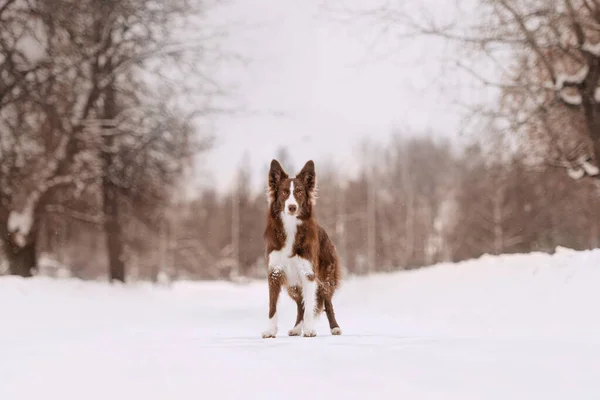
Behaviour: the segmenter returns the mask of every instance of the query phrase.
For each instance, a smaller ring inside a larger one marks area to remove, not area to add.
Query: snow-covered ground
[[[284,295],[280,305],[280,335],[274,339],[261,339],[260,334],[266,325],[267,293],[264,281],[243,285],[210,282],[180,282],[169,288],[146,285],[118,286],[64,279],[37,278],[26,280],[10,277],[0,278],[0,399],[118,400],[123,399],[368,399],[599,399],[600,391],[600,251],[578,252],[563,250],[554,255],[537,254],[488,257],[458,264],[446,264],[416,271],[347,280],[335,301],[343,336],[330,336],[325,316],[319,320],[317,338],[287,337],[286,333],[294,321],[295,305]]]

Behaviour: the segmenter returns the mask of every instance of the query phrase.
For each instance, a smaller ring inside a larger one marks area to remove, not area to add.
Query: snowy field
[[[582,252],[563,250],[554,255],[537,254],[490,257],[458,264],[447,264],[410,272],[349,279],[334,301],[343,336],[330,336],[324,314],[319,321],[317,338],[287,337],[286,332],[294,323],[295,305],[284,295],[280,304],[280,334],[276,339],[261,339],[260,334],[266,325],[267,291],[265,282],[240,285],[225,283],[178,283],[171,287],[152,287],[148,285],[116,286],[71,280],[0,278],[0,400],[42,399],[83,400],[158,399],[411,399],[600,399],[600,251]]]

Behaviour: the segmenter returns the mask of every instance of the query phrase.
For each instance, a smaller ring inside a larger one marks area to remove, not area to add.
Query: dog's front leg
[[[308,337],[312,337],[316,336],[315,323],[316,294],[317,286],[313,269],[312,263],[305,259],[301,259],[301,265],[302,294],[304,306],[303,331],[303,336]]]
[[[316,336],[315,323],[316,288],[316,283],[313,275],[305,275],[302,283],[303,289],[304,311],[303,332],[303,336],[308,337],[312,337]]]
[[[277,305],[282,285],[283,275],[283,271],[279,268],[269,268],[268,282],[269,294],[269,310],[268,317],[269,315],[268,327],[262,334],[262,338],[275,338],[278,330],[277,321]]]

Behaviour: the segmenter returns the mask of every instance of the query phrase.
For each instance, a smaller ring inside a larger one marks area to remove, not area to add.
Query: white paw
[[[288,331],[288,335],[291,336],[299,336],[302,332],[302,324],[298,324],[298,325]]]
[[[313,337],[317,336],[316,330],[314,329],[304,329],[303,336],[306,337]]]
[[[332,329],[331,330],[331,334],[334,335],[341,335],[342,333],[342,332],[341,328],[337,327],[336,327]]]
[[[274,338],[276,337],[277,331],[272,329],[268,329],[263,332],[262,333],[262,338]]]

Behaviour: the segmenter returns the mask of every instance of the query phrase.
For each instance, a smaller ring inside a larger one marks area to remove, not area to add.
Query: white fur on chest
[[[284,274],[286,278],[288,286],[302,286],[302,278],[312,273],[312,264],[307,260],[297,256],[291,256],[292,251],[298,226],[303,222],[297,218],[286,214],[283,211],[280,215],[286,235],[286,240],[284,246],[281,250],[274,250],[269,254],[268,267],[270,272],[279,272]]]

